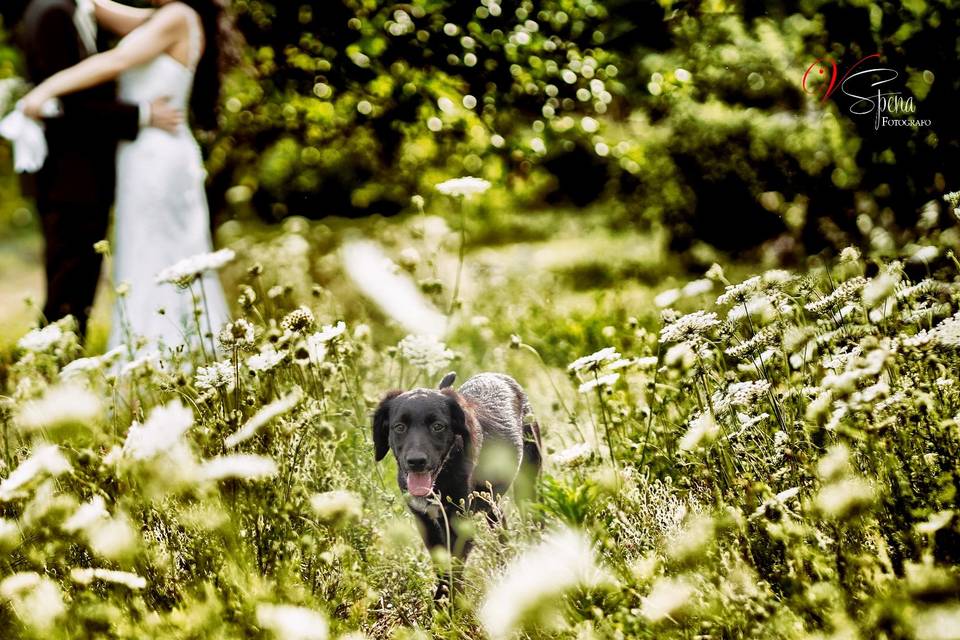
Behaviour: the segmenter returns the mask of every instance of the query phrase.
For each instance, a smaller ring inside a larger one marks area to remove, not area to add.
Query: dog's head
[[[399,466],[402,487],[415,496],[429,496],[439,474],[450,457],[459,453],[470,456],[471,436],[467,423],[467,417],[455,391],[446,388],[439,391],[427,389],[415,389],[407,392],[393,391],[385,396],[376,410],[373,421],[373,435],[376,461],[383,460],[388,450],[392,450]]]

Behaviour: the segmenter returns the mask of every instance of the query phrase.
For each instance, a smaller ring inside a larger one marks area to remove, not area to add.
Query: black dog
[[[466,511],[484,512],[492,525],[500,520],[496,499],[506,492],[520,474],[532,485],[541,465],[539,426],[534,419],[525,393],[512,377],[495,373],[481,373],[467,380],[457,393],[452,387],[455,374],[445,376],[438,390],[419,388],[404,392],[391,390],[382,400],[374,415],[373,434],[376,460],[381,461],[391,449],[397,461],[399,487],[410,494],[409,506],[422,525],[421,531],[427,548],[448,547],[459,560],[466,559],[472,542],[457,535],[456,519]],[[447,588],[446,574],[442,574],[437,596],[442,596]]]

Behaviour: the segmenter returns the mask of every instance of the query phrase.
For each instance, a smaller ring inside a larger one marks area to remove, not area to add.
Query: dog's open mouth
[[[419,472],[412,472],[407,472],[406,479],[408,492],[413,496],[420,497],[428,496],[433,490],[435,478],[435,474],[429,471]]]

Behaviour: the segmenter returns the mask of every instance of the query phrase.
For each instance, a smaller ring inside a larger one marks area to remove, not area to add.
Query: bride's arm
[[[23,111],[30,117],[39,118],[41,107],[47,100],[95,86],[115,78],[125,71],[151,60],[168,50],[181,36],[185,25],[183,12],[191,9],[173,2],[157,12],[154,17],[124,40],[114,49],[88,57],[81,62],[55,74],[33,89],[23,100]]]
[[[155,10],[135,8],[110,0],[93,0],[95,5],[97,22],[110,31],[120,36],[124,36],[147,21],[153,14]]]

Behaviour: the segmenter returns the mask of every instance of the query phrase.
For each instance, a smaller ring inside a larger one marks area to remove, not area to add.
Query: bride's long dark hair
[[[197,66],[190,106],[193,117],[193,124],[201,129],[212,130],[216,128],[222,81],[222,75],[228,67],[237,61],[238,37],[222,0],[179,0],[197,12],[201,20],[204,33],[205,47]]]

